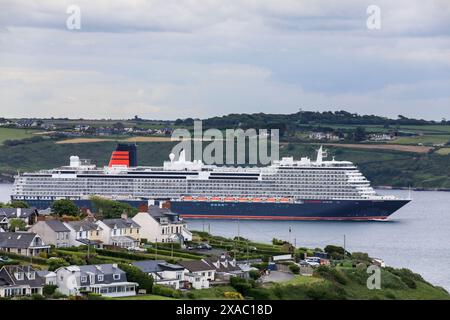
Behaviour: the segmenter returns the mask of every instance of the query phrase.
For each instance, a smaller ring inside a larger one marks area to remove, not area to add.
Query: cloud
[[[295,112],[299,108],[325,110],[346,109],[350,111],[391,115],[402,114],[427,118],[450,117],[448,86],[450,82],[450,23],[448,19],[450,4],[446,1],[378,1],[382,15],[382,29],[375,31],[366,29],[366,8],[372,1],[304,1],[294,0],[272,1],[257,0],[199,1],[152,0],[118,1],[77,1],[82,13],[82,28],[79,32],[65,29],[66,9],[73,1],[48,1],[5,0],[0,3],[0,28],[8,32],[0,32],[0,102],[2,114],[9,116],[55,116],[115,118],[127,118],[136,115],[151,118],[203,117],[237,112]]]

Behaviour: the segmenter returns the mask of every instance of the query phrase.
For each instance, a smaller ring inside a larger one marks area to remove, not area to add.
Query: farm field
[[[394,144],[343,144],[327,143],[323,145],[330,146],[346,148],[362,149],[385,150],[389,150],[406,152],[419,153],[428,153],[432,148],[424,146],[414,146]]]
[[[18,140],[32,137],[34,132],[36,132],[37,131],[23,129],[7,128],[0,128],[0,144],[1,144],[6,140]]]
[[[449,155],[450,153],[450,148],[442,148],[436,151],[436,153],[440,155]]]
[[[450,141],[450,135],[440,134],[436,134],[432,135],[428,135],[409,137],[401,137],[389,142],[391,144],[417,145],[418,144],[428,145],[441,144],[445,144]]]

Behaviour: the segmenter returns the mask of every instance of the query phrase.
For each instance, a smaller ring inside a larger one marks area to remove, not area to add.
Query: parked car
[[[8,257],[6,256],[5,256],[0,256],[0,262],[7,262],[12,260]]]
[[[210,245],[206,243],[201,243],[203,244],[199,244],[196,248],[197,249],[205,249],[210,250],[212,249],[212,245],[211,247]]]
[[[319,259],[315,258],[308,258],[307,260],[306,258],[306,263],[310,265],[311,266],[320,266],[320,257]]]

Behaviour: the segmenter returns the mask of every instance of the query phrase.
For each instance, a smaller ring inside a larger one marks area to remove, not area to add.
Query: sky
[[[450,1],[446,0],[343,0],[339,1],[307,0],[64,0],[0,0],[0,117],[52,117],[125,119],[137,116],[149,119],[205,118],[233,113],[294,113],[300,109],[316,111],[338,110],[395,117],[399,115],[428,119],[450,119]],[[380,8],[380,29],[368,28],[367,21],[371,14],[366,11],[371,4]],[[67,28],[67,22],[73,12],[66,13],[70,5],[77,5],[80,10],[80,29]]]

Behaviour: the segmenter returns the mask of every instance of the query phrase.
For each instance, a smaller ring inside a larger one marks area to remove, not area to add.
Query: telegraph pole
[[[344,261],[346,257],[346,236],[344,233]]]
[[[157,238],[155,238],[155,249],[156,251],[155,256],[155,260],[159,259],[158,258],[158,251],[157,242]]]

